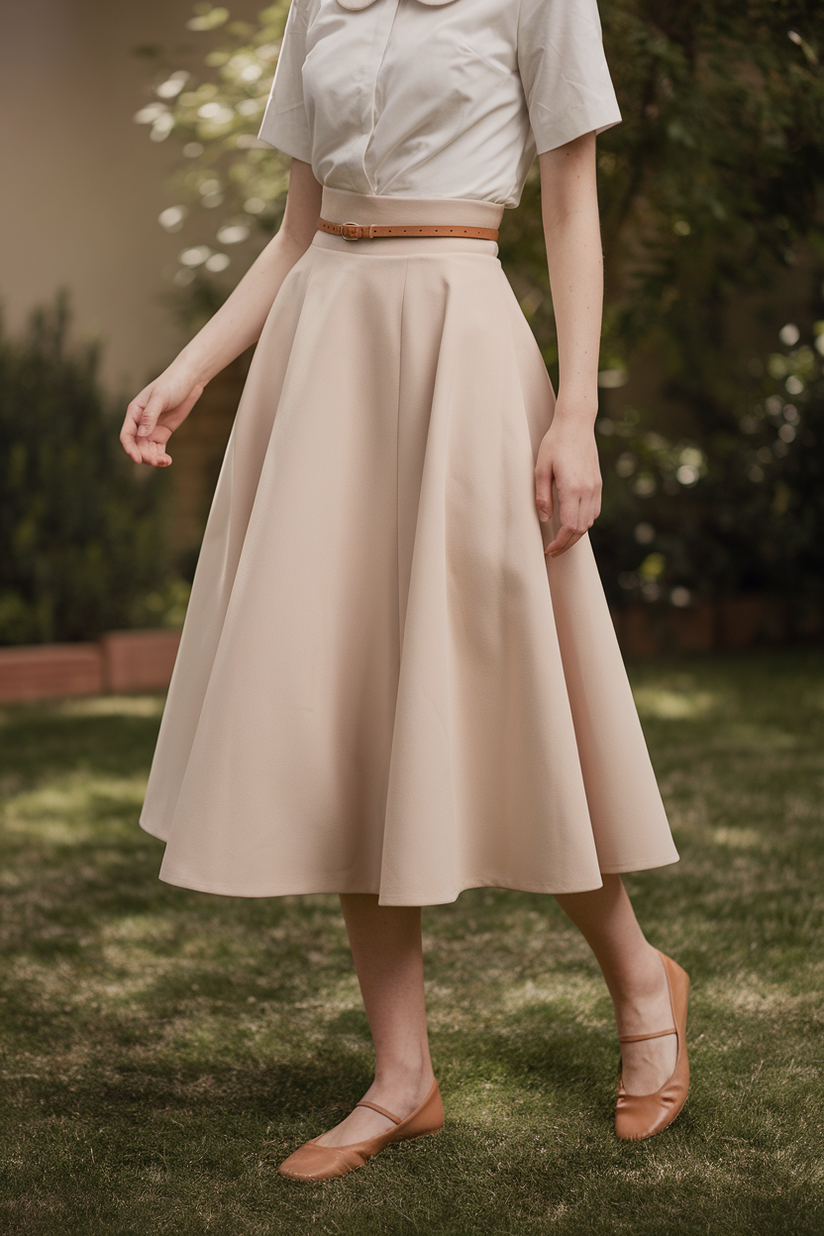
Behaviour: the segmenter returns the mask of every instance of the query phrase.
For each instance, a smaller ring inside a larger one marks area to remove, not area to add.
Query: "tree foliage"
[[[0,644],[29,643],[93,638],[102,631],[152,619],[152,590],[164,585],[166,565],[162,549],[161,502],[162,476],[139,477],[121,450],[117,435],[118,421],[107,405],[97,382],[98,353],[94,347],[71,347],[69,340],[69,308],[65,294],[51,308],[34,311],[24,338],[15,341],[0,334],[0,545]]]
[[[198,3],[188,25],[204,42],[198,76],[156,52],[154,98],[137,112],[134,120],[149,127],[150,139],[163,142],[171,135],[182,142],[180,164],[169,185],[177,200],[162,212],[158,222],[168,231],[181,233],[182,244],[174,284],[183,294],[178,298],[183,316],[196,328],[215,310],[280,223],[287,188],[289,159],[256,138],[270,88],[290,1],[279,0],[261,11],[257,26],[231,20],[227,9]]]

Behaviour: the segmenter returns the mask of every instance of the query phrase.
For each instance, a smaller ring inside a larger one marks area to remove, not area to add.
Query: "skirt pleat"
[[[675,851],[588,539],[549,563],[534,503],[534,459],[555,404],[543,360],[489,242],[422,240],[349,243],[321,234],[283,282],[253,358],[210,514],[141,818],[143,828],[167,841],[160,878],[183,887],[241,896],[336,892],[378,893],[382,905],[450,903],[464,888],[488,886],[567,893],[600,887],[602,872],[640,870],[677,861]],[[365,219],[358,194],[324,195],[325,217]],[[383,198],[380,206],[408,223],[408,203]]]

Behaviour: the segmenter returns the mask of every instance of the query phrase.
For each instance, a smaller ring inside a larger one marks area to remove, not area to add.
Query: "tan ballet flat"
[[[689,1088],[689,1069],[686,1042],[686,1025],[690,980],[686,972],[673,960],[659,952],[665,969],[674,1024],[672,1029],[645,1034],[619,1036],[619,1042],[637,1042],[673,1034],[677,1035],[677,1053],[674,1071],[666,1083],[655,1093],[643,1095],[627,1094],[619,1076],[615,1121],[616,1135],[623,1140],[642,1140],[661,1132],[674,1120],[684,1106]]]
[[[376,1137],[348,1145],[332,1147],[318,1145],[318,1139],[309,1140],[285,1160],[278,1168],[279,1173],[291,1179],[311,1182],[322,1181],[343,1175],[364,1165],[383,1148],[392,1143],[436,1133],[444,1126],[444,1112],[437,1079],[426,1098],[404,1121],[367,1099],[355,1105],[371,1108],[394,1122],[395,1127]]]

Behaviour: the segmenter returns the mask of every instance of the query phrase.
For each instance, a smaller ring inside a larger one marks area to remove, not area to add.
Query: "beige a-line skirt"
[[[553,533],[538,521],[534,499],[534,458],[553,414],[553,393],[540,352],[500,267],[494,242],[445,238],[349,242],[320,232],[278,291],[254,355],[210,513],[141,817],[142,828],[168,842],[159,876],[176,886],[240,896],[344,892],[377,894],[386,906],[448,903],[469,887],[490,886],[551,893],[597,889],[603,873],[646,869],[678,860],[588,539],[549,562],[542,549]],[[496,225],[501,208],[476,201],[411,201],[324,190],[323,214],[333,221]]]

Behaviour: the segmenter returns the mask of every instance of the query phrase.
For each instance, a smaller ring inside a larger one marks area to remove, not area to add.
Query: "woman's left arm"
[[[595,133],[589,133],[539,156],[543,222],[559,352],[560,379],[553,422],[540,445],[536,466],[536,503],[542,523],[550,520],[556,500],[560,528],[544,552],[554,558],[575,544],[599,516],[601,497],[601,479],[594,429],[597,406],[597,378],[603,299],[603,263],[596,186]]]

